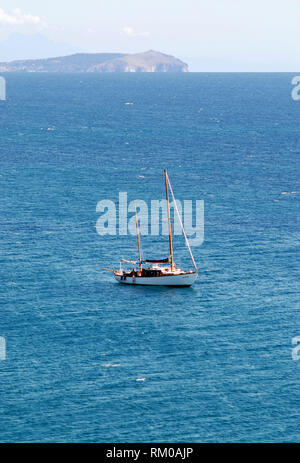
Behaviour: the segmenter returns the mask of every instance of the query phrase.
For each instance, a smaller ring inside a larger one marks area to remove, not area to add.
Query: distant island
[[[74,73],[84,73],[91,72],[98,73],[121,72],[188,72],[188,65],[175,57],[151,50],[146,52],[134,54],[112,53],[78,53],[67,56],[47,59],[19,60],[8,62],[0,62],[0,72],[51,72]]]

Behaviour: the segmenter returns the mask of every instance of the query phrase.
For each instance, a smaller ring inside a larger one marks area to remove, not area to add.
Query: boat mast
[[[139,258],[140,263],[141,261],[141,249],[140,240],[139,229],[137,217],[136,205],[136,201],[134,204],[135,208],[135,214],[136,224],[137,236],[138,246]],[[142,265],[141,263],[139,264],[140,270],[141,272],[142,270]]]
[[[189,250],[190,255],[195,268],[196,272],[198,272],[197,266],[194,259],[189,242],[183,225],[182,221],[177,205],[176,201],[171,184],[169,179],[167,175],[166,176],[167,180],[170,190],[173,200],[175,209],[185,238],[187,246]]]
[[[168,189],[167,172],[165,168],[164,171],[166,188],[167,209],[168,213],[168,217],[169,235],[170,255],[171,265],[171,270],[173,270],[174,269],[173,256],[172,237],[172,234],[170,217],[170,213],[169,194]]]

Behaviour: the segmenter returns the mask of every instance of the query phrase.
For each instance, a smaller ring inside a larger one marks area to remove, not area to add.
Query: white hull
[[[113,275],[117,281],[122,284],[136,285],[167,286],[191,286],[195,281],[197,279],[198,273],[194,272],[195,273],[190,273],[175,275],[166,276],[150,277],[130,277],[126,276],[126,277],[116,274]]]

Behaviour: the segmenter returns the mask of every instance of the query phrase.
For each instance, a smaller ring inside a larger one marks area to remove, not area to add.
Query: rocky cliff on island
[[[78,72],[82,73],[91,72],[99,73],[120,72],[188,72],[188,65],[175,57],[151,50],[146,52],[134,54],[110,53],[79,53],[63,57],[43,59],[25,60],[20,60],[8,62],[0,62],[0,72],[53,72],[74,73]]]

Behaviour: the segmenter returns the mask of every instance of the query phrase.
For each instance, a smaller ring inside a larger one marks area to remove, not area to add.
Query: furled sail
[[[170,257],[163,259],[150,259],[133,261],[131,260],[121,259],[122,262],[125,262],[131,264],[136,264],[153,263],[169,263],[170,261]]]

